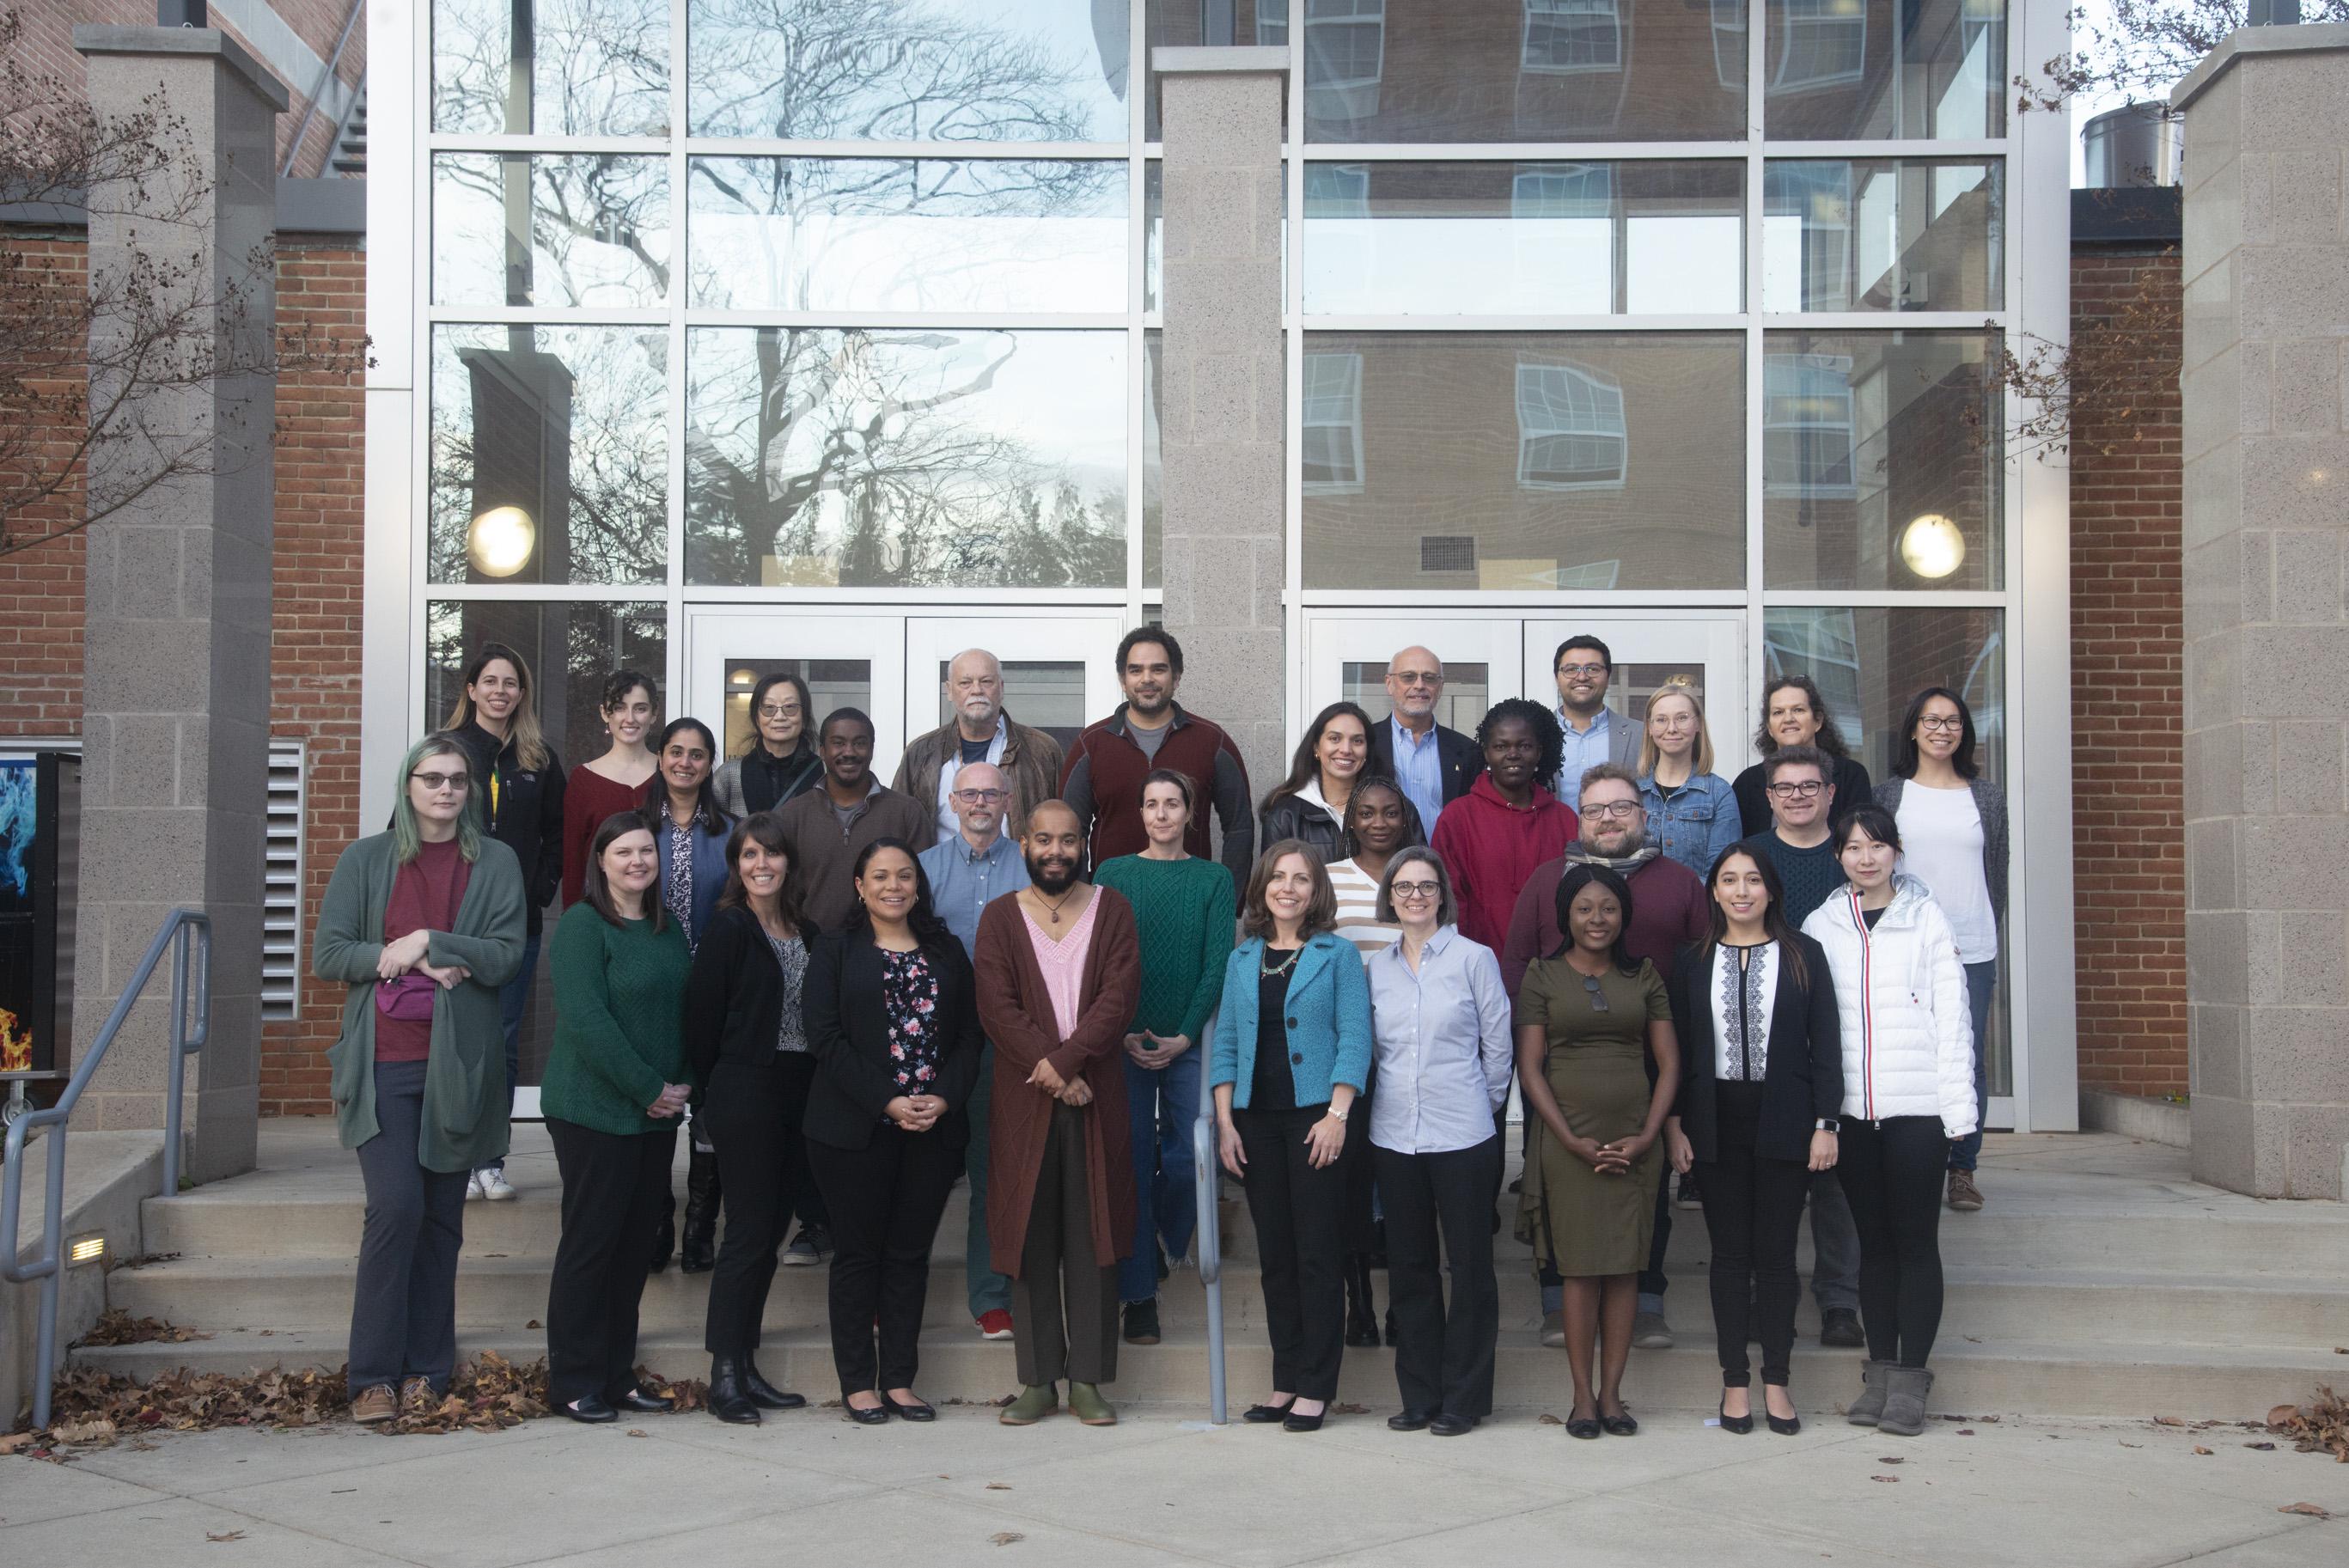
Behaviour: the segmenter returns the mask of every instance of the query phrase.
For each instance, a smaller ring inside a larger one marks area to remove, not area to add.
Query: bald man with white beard
[[[1012,792],[1003,820],[1003,831],[1015,840],[1022,835],[1027,811],[1056,793],[1063,753],[1059,742],[1043,731],[1016,722],[1003,707],[1003,667],[995,655],[980,647],[959,652],[948,665],[943,690],[954,718],[908,743],[891,787],[929,806],[937,817],[941,842],[961,830],[952,799],[956,773],[965,765],[985,761],[1001,769]]]

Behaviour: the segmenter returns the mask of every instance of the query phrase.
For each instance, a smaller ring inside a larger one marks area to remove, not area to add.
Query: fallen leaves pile
[[[2349,1403],[2328,1387],[2319,1387],[2315,1399],[2306,1406],[2279,1405],[2269,1410],[2266,1429],[2276,1436],[2291,1439],[2297,1452],[2330,1452],[2337,1462],[2349,1463]]]
[[[182,1343],[211,1338],[211,1335],[151,1317],[133,1317],[122,1308],[106,1308],[92,1327],[75,1343],[76,1346],[109,1346],[145,1343]]]

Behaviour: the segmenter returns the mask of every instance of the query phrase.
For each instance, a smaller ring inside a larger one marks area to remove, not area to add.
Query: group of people
[[[565,776],[536,728],[528,666],[510,647],[480,650],[449,722],[403,758],[392,827],[344,852],[319,917],[315,970],[350,987],[332,1074],[337,1115],[368,1191],[348,1366],[355,1416],[370,1422],[440,1398],[454,1364],[454,1278],[466,1197],[502,1198],[519,1020],[545,903],[564,895],[550,953],[556,1027],[540,1098],[562,1178],[562,1228],[546,1313],[552,1402],[583,1422],[667,1407],[635,1373],[638,1301],[672,1247],[670,1175],[681,1123],[691,1136],[683,1266],[709,1270],[709,1408],[731,1423],[804,1404],[756,1366],[766,1299],[794,1216],[812,1262],[826,1254],[833,1363],[851,1420],[934,1419],[916,1387],[931,1250],[954,1184],[970,1182],[966,1291],[978,1333],[1013,1341],[1019,1389],[999,1418],[1027,1426],[1059,1409],[1108,1425],[1120,1345],[1157,1342],[1159,1285],[1188,1253],[1196,1222],[1189,1127],[1208,1095],[1221,1166],[1244,1190],[1257,1239],[1273,1386],[1244,1419],[1314,1431],[1335,1399],[1345,1346],[1393,1345],[1402,1429],[1464,1434],[1491,1411],[1500,1299],[1495,1267],[1512,1082],[1526,1109],[1515,1233],[1532,1246],[1548,1343],[1568,1351],[1574,1437],[1637,1431],[1621,1387],[1631,1346],[1672,1344],[1662,1312],[1669,1163],[1706,1217],[1724,1429],[1752,1430],[1750,1340],[1760,1344],[1766,1424],[1790,1433],[1796,1232],[1811,1210],[1825,1342],[1868,1348],[1852,1421],[1920,1431],[1940,1306],[1939,1209],[1977,1209],[1983,1038],[2005,889],[2003,799],[1977,769],[1972,717],[1946,687],[1919,694],[1896,740],[1896,778],[1874,789],[1806,677],[1771,682],[1754,769],[1721,780],[1694,685],[1667,683],[1636,727],[1607,704],[1613,658],[1597,637],[1570,638],[1554,656],[1558,702],[1501,701],[1468,736],[1438,723],[1443,665],[1422,647],[1390,662],[1385,719],[1341,701],[1313,717],[1281,782],[1257,803],[1231,738],[1177,703],[1184,652],[1171,633],[1141,627],[1116,650],[1125,702],[1067,748],[1005,712],[1000,664],[974,648],[948,666],[949,722],[909,745],[890,786],[874,776],[872,721],[845,707],[815,724],[805,683],[777,673],[752,692],[749,746],[727,761],[698,719],[658,722],[653,683],[618,671],[602,694],[611,749]]]

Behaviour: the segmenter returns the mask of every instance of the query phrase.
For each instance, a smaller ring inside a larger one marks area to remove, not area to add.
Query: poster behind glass
[[[70,1031],[70,881],[74,812],[68,796],[78,790],[79,758],[57,752],[0,757],[0,1077],[51,1076],[64,1066],[58,1041]]]

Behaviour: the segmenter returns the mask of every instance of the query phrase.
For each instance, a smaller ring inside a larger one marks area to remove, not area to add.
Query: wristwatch
[[[1821,1118],[1815,1122],[1815,1130],[1835,1133],[1839,1132],[1839,1120],[1832,1118]]]
[[[1340,1110],[1332,1106],[1328,1109],[1326,1114],[1343,1122],[1347,1121],[1350,1113],[1350,1105],[1346,1110]]]

